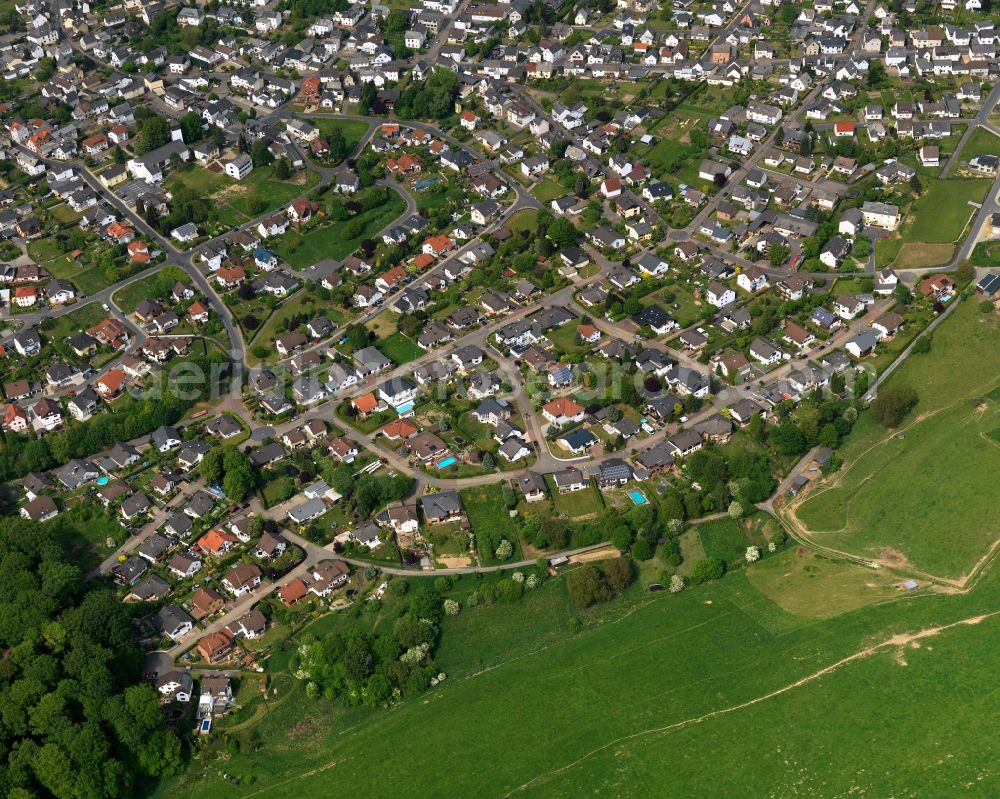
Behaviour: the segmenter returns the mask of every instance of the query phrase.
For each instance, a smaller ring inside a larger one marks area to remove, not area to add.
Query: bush
[[[625,558],[621,557],[605,561],[601,564],[603,569],[608,586],[614,593],[621,593],[633,582],[633,571],[631,563]],[[638,539],[642,542],[646,539]]]
[[[593,565],[585,564],[580,567],[569,572],[566,576],[567,590],[572,601],[579,607],[587,607],[596,603],[605,601],[610,598],[610,592],[600,573]]]
[[[722,560],[712,557],[696,561],[693,565],[690,580],[693,585],[698,585],[713,580],[721,578],[725,571],[725,565]]]
[[[664,542],[659,551],[659,556],[661,560],[668,564],[677,567],[682,561],[680,550],[676,541],[671,539]]]
[[[632,548],[632,554],[635,559],[644,561],[649,559],[652,555],[652,551],[648,539],[644,537],[640,536],[636,541]]]
[[[878,420],[886,427],[897,427],[909,411],[916,405],[918,398],[915,389],[907,385],[903,385],[881,390],[871,405],[871,410]]]

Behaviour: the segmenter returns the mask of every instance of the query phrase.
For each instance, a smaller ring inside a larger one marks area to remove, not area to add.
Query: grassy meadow
[[[841,451],[844,467],[822,480],[793,507],[796,521],[815,543],[866,558],[881,559],[891,566],[905,559],[913,569],[952,580],[961,580],[1000,537],[1000,526],[991,504],[990,476],[1000,465],[1000,445],[990,434],[1000,428],[1000,399],[989,394],[1000,382],[1000,352],[996,346],[1000,325],[995,315],[981,315],[974,300],[968,300],[934,332],[931,353],[912,355],[891,378],[888,385],[908,384],[918,390],[918,405],[895,435],[881,427],[869,414],[864,414]]]
[[[833,563],[792,547],[708,585],[675,595],[644,593],[637,587],[621,599],[581,612],[570,604],[560,576],[513,604],[468,608],[444,622],[437,664],[449,676],[442,686],[386,711],[365,712],[306,701],[299,684],[272,703],[272,712],[251,729],[237,733],[245,748],[229,757],[196,759],[184,777],[163,783],[155,797],[310,799],[328,795],[331,784],[360,797],[404,796],[556,797],[581,795],[628,796],[993,796],[997,786],[992,751],[1000,707],[991,668],[1000,618],[961,623],[1000,610],[1000,580],[991,573],[969,594],[904,593],[878,573],[852,564]],[[467,577],[452,592],[457,599],[475,588],[477,578]],[[346,613],[331,618],[346,629],[358,623]],[[851,600],[832,605],[827,599],[841,592]],[[566,627],[569,617],[582,622],[578,632]]]

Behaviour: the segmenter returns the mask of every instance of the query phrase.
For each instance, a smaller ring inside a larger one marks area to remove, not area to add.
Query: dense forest
[[[99,799],[134,796],[140,781],[175,771],[181,764],[180,738],[166,729],[155,689],[140,684],[142,654],[133,636],[129,610],[107,588],[87,586],[50,529],[19,518],[0,519],[0,778],[0,795],[14,799]]]

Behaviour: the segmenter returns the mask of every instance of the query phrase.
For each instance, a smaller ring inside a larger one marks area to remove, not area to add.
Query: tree
[[[280,180],[288,180],[292,174],[292,168],[288,159],[284,156],[275,161],[274,172],[275,177]]]
[[[142,123],[133,141],[133,146],[137,155],[143,155],[169,142],[171,138],[170,130],[167,122],[164,118],[154,114],[146,118]]]
[[[198,471],[200,475],[205,481],[206,485],[211,486],[219,485],[223,478],[224,474],[224,452],[222,447],[216,447],[206,453],[198,467]]]
[[[799,454],[805,451],[806,441],[800,430],[792,423],[786,421],[770,430],[770,443],[780,454],[787,455]]]
[[[780,267],[787,259],[790,253],[790,249],[787,245],[781,244],[775,244],[770,246],[768,253],[769,263],[775,267]]]
[[[513,546],[508,540],[504,539],[499,544],[495,552],[496,557],[500,560],[507,560],[513,555]]]
[[[897,386],[881,389],[875,399],[871,404],[871,409],[876,418],[886,427],[897,427],[904,417],[916,404],[918,399],[917,392],[910,385],[904,385]]]
[[[731,519],[738,520],[744,516],[745,512],[741,503],[735,500],[733,500],[729,505],[727,513]]]
[[[918,195],[922,193],[923,188],[918,174],[914,173],[911,177],[909,181],[909,185],[914,194]]]
[[[180,121],[180,125],[184,142],[189,145],[199,142],[204,136],[204,130],[203,121],[201,115],[194,111],[190,111],[183,116]]]
[[[713,580],[721,578],[725,570],[725,564],[719,559],[713,557],[709,557],[696,561],[693,565],[690,578],[692,584],[697,585]]]
[[[756,562],[760,559],[760,549],[756,546],[752,545],[747,547],[745,554],[745,560],[748,564]]]
[[[255,474],[248,455],[235,447],[226,447],[224,451],[223,462],[225,472],[222,484],[223,490],[231,501],[238,502],[242,500],[248,491],[252,489],[255,484]]]
[[[570,247],[575,244],[577,236],[577,231],[573,223],[564,217],[560,217],[550,224],[547,230],[547,236],[558,249],[565,249]]]
[[[643,536],[639,536],[636,540],[632,547],[631,553],[636,560],[644,561],[649,559],[652,555],[652,549],[648,539]]]
[[[678,593],[684,589],[685,585],[684,578],[679,575],[675,574],[671,576],[668,589],[670,593]]]
[[[274,161],[274,157],[269,148],[267,141],[263,139],[257,139],[252,145],[250,154],[254,169],[270,165]]]
[[[632,582],[634,577],[632,567],[628,560],[624,557],[620,557],[605,561],[601,564],[606,578],[608,587],[615,593],[622,593]]]
[[[134,637],[129,614],[112,591],[84,583],[79,570],[68,561],[60,536],[70,533],[17,518],[0,520],[0,604],[6,609],[0,622],[0,633],[7,656],[3,661],[1,745],[5,754],[0,776],[4,797],[89,797],[93,799],[118,799],[132,794],[136,781],[176,772],[181,760],[177,736],[167,732],[155,689],[139,683],[143,656]]]
[[[566,583],[570,598],[579,607],[587,607],[599,602],[606,601],[610,596],[609,590],[597,569],[592,564],[585,564],[569,572],[566,576]]]

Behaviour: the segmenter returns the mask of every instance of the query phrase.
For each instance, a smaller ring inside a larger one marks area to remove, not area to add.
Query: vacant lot
[[[604,510],[603,500],[597,488],[589,484],[584,490],[567,493],[560,493],[550,476],[546,476],[550,495],[556,512],[571,518],[586,518],[595,517]]]
[[[334,130],[338,130],[344,138],[346,158],[351,155],[368,130],[368,123],[360,120],[342,120],[317,118],[312,121],[319,130],[321,137],[329,141]]]
[[[1000,155],[1000,138],[985,128],[977,127],[970,136],[959,157],[959,161],[966,162],[978,155]]]
[[[168,187],[181,184],[190,188],[199,196],[209,197],[215,207],[220,222],[231,225],[242,224],[256,217],[285,206],[318,182],[319,178],[316,174],[305,170],[295,173],[287,180],[280,180],[274,177],[273,165],[256,169],[242,181],[237,181],[221,173],[198,167],[176,173],[167,182]]]
[[[887,437],[818,487],[795,512],[818,543],[892,563],[903,557],[916,569],[952,579],[961,578],[1000,536],[1000,519],[996,514],[988,476],[1000,469],[1000,445],[986,439],[986,433],[1000,425],[1000,406],[989,400],[986,412],[967,400],[906,427],[904,436]]]
[[[403,334],[396,332],[377,343],[377,347],[383,354],[397,365],[402,365],[418,358],[425,354],[424,350]]]
[[[65,315],[44,321],[41,326],[47,337],[54,342],[60,343],[65,339],[96,325],[111,315],[102,308],[100,303],[93,302],[80,306]]]
[[[955,245],[948,243],[935,244],[923,243],[904,243],[900,249],[899,254],[894,265],[898,268],[923,268],[944,265],[950,262],[954,253]]]
[[[1000,425],[1000,402],[985,397],[997,384],[1000,356],[993,342],[997,333],[997,319],[980,315],[972,301],[965,303],[935,331],[930,354],[912,356],[891,379],[890,384],[909,384],[918,390],[917,413],[905,420],[901,435],[892,436],[868,414],[863,415],[842,452],[846,466],[820,482],[793,510],[805,533],[824,545],[895,565],[907,561],[915,569],[950,579],[962,579],[1000,536],[1000,525],[992,506],[991,474],[1000,466],[1000,447],[987,435]]]
[[[948,243],[956,241],[961,235],[975,210],[969,203],[982,201],[991,184],[990,180],[966,179],[944,180],[928,179],[923,193],[914,204],[912,211],[914,218],[901,233],[904,242]]]
[[[329,223],[310,228],[304,232],[291,230],[274,242],[274,251],[293,268],[299,269],[311,265],[324,258],[343,259],[357,248],[364,239],[373,237],[401,215],[406,209],[405,202],[396,191],[390,191],[388,200],[384,204],[360,213],[346,221]],[[349,230],[351,225],[357,234],[350,238],[345,238],[345,230]]]
[[[462,500],[481,560],[485,563],[496,563],[495,550],[503,540],[510,542],[513,548],[513,555],[506,560],[520,560],[518,521],[511,517],[504,499],[504,491],[499,483],[487,486],[465,489],[461,493]]]

